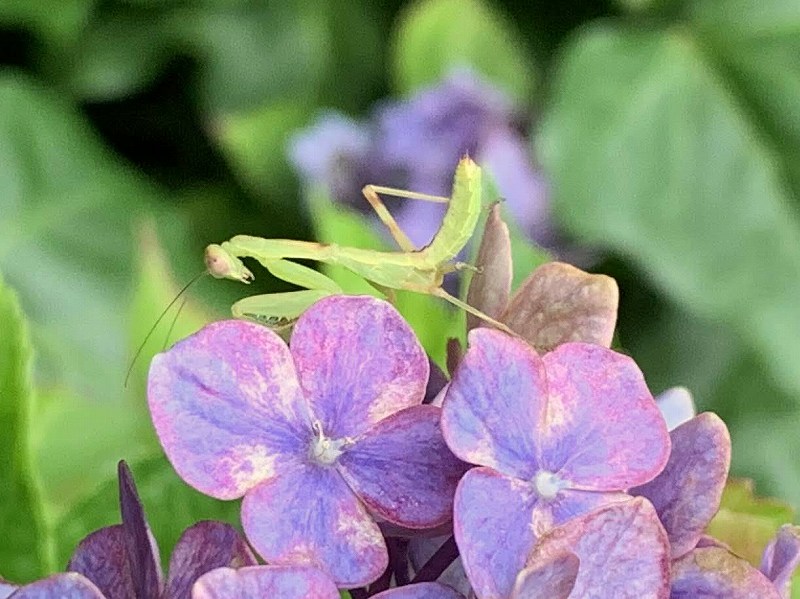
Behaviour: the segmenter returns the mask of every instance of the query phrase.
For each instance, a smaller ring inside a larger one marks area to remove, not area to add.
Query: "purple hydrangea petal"
[[[534,566],[523,569],[518,575],[512,595],[512,599],[567,599],[572,591],[578,575],[580,561],[576,555],[570,552],[566,552],[562,554],[555,554],[539,561]]]
[[[247,493],[242,503],[242,522],[247,538],[255,549],[268,563],[313,565],[328,573],[339,586],[351,588],[365,585],[378,578],[387,566],[388,558],[386,546],[379,529],[363,505],[349,488],[338,472],[331,467],[300,465],[294,471],[267,481]]]
[[[126,547],[126,539],[127,533],[122,524],[102,528],[90,534],[79,543],[68,564],[67,570],[81,574],[97,586],[107,599],[126,599],[136,596],[136,587],[132,578],[131,568]]]
[[[429,371],[428,360],[411,328],[390,303],[367,296],[332,296],[318,301],[302,315],[295,326],[291,342],[291,350],[305,395],[325,434],[333,438],[356,436],[380,420],[404,408],[420,404],[424,397]]]
[[[532,518],[532,525],[536,533],[540,535],[559,525],[563,524],[571,519],[585,514],[606,505],[617,502],[629,500],[631,496],[623,492],[597,492],[563,489],[551,500],[539,502],[534,510]]]
[[[202,521],[186,529],[175,546],[170,559],[169,572],[164,599],[190,599],[193,583],[205,573],[220,567],[240,568],[257,565],[257,561],[249,547],[238,531],[228,524],[214,521]]]
[[[787,524],[781,527],[775,537],[768,545],[763,554],[760,571],[771,580],[780,591],[785,599],[789,599],[791,592],[791,578],[800,564],[800,527]]]
[[[680,386],[667,389],[655,398],[658,407],[666,421],[668,429],[670,431],[682,424],[692,419],[696,414],[696,410],[691,392],[687,388]]]
[[[464,599],[463,595],[448,586],[434,582],[427,582],[408,585],[398,588],[390,589],[371,596],[375,599]]]
[[[149,375],[148,398],[152,419],[162,445],[174,468],[185,481],[205,494],[221,499],[236,499],[261,481],[275,475],[295,460],[292,456],[304,451],[312,435],[311,427],[289,350],[278,335],[259,325],[242,321],[230,320],[211,324],[153,359]]]
[[[698,540],[696,547],[697,548],[713,547],[722,548],[730,551],[730,547],[726,544],[718,539],[704,533]]]
[[[644,498],[634,498],[628,501],[612,504],[570,521],[541,538],[531,553],[527,565],[535,567],[543,560],[549,561],[555,555],[572,552],[580,559],[580,567],[572,593],[576,597],[591,597],[593,589],[603,589],[604,596],[620,599],[662,599],[668,597],[669,573],[669,547],[666,534],[658,519],[655,509]]]
[[[525,560],[536,540],[531,524],[531,516],[537,499],[528,485],[485,467],[470,469],[464,476],[457,489],[454,504],[454,532],[465,570],[478,596],[482,599],[498,599],[510,597],[517,574],[525,566]]]
[[[469,335],[469,347],[451,381],[442,408],[442,430],[447,444],[456,455],[467,462],[489,466],[501,472],[524,479],[532,479],[538,468],[539,459],[535,439],[543,421],[546,407],[546,378],[542,361],[531,347],[521,341],[501,332],[483,328],[472,329]]]
[[[192,591],[192,599],[262,599],[266,598],[295,599],[339,599],[339,594],[334,583],[322,572],[316,568],[304,566],[278,566],[269,565],[247,567],[236,570],[229,568],[219,568],[203,575],[195,584]]]
[[[347,482],[369,509],[388,521],[409,528],[433,528],[451,520],[454,493],[457,485],[467,466],[452,454],[445,443],[439,428],[440,408],[420,405],[405,409],[384,419],[367,432],[339,458],[338,467]]]
[[[713,547],[695,549],[674,562],[672,566],[672,578],[670,599],[695,599],[699,597],[710,599],[781,599],[781,595],[769,579],[743,559],[737,557],[725,549]]]
[[[159,596],[163,587],[163,576],[157,544],[149,529],[143,506],[141,502],[130,470],[124,461],[120,461],[118,465],[119,498],[122,523],[125,533],[123,540],[127,553],[131,577],[137,597],[155,597]]]
[[[719,507],[730,465],[731,443],[727,428],[721,419],[713,413],[704,413],[681,425],[671,432],[672,450],[669,461],[663,471],[651,482],[630,490],[631,494],[644,496],[653,503],[669,536],[672,558],[676,559],[693,549]]]
[[[97,587],[79,573],[69,572],[54,575],[21,587],[8,597],[15,599],[106,599]]]
[[[490,173],[500,193],[519,227],[528,235],[533,237],[539,244],[550,246],[554,243],[553,228],[549,215],[548,190],[544,178],[533,166],[531,155],[528,150],[529,144],[522,136],[505,124],[490,128],[484,135],[478,149],[477,159]]]
[[[13,585],[4,580],[0,577],[0,599],[5,599],[10,596],[13,592],[17,590],[17,585]]]
[[[543,357],[547,375],[548,391],[547,427],[542,427],[542,467],[569,482],[572,488],[601,491],[617,491],[648,482],[662,470],[669,458],[670,441],[665,423],[646,385],[642,373],[631,358],[599,346],[582,343],[566,343]]]

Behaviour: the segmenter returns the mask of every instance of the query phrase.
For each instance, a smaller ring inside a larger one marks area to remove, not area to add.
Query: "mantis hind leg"
[[[518,335],[511,330],[506,324],[500,322],[456,297],[448,293],[443,288],[438,288],[430,292],[433,295],[443,299],[463,310],[481,319],[502,331],[517,337]]]
[[[379,196],[381,194],[397,197],[443,203],[451,201],[447,197],[431,195],[382,186],[366,185],[361,191],[372,207],[378,217],[388,230],[403,252],[413,252],[418,250],[400,227]]]

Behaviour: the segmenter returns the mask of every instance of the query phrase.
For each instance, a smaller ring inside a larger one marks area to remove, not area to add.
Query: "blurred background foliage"
[[[123,388],[126,370],[135,349],[183,283],[200,271],[203,246],[243,232],[268,237],[343,239],[380,244],[352,215],[336,216],[327,205],[306,201],[287,157],[287,140],[327,108],[363,118],[381,99],[404,97],[441,80],[453,67],[470,66],[531,113],[531,155],[547,181],[553,217],[570,243],[592,247],[592,270],[615,275],[621,287],[620,345],[638,360],[654,393],[679,383],[691,389],[700,408],[718,411],[732,429],[734,474],[755,479],[759,493],[777,495],[800,508],[800,60],[800,0],[573,0],[518,3],[484,0],[339,0],[335,2],[214,0],[2,0],[0,7],[0,403],[0,574],[23,581],[65,564],[78,539],[98,526],[118,521],[114,475],[118,458],[130,462],[164,556],[183,528],[201,517],[237,521],[238,506],[209,500],[183,485],[163,458],[149,422],[144,395],[148,360],[165,344],[225,315],[231,302],[252,292],[233,283],[202,280],[193,290],[171,333],[168,318],[159,325]],[[449,326],[446,317],[417,318],[414,324],[435,355]],[[411,299],[407,312],[445,309]],[[257,290],[283,289],[258,272]]]

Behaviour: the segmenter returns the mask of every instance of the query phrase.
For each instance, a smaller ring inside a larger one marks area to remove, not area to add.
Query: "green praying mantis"
[[[445,291],[442,287],[444,275],[455,271],[475,268],[468,264],[454,260],[475,232],[482,207],[481,168],[466,155],[456,167],[451,197],[444,197],[373,185],[364,186],[362,193],[399,246],[399,251],[379,251],[312,242],[281,239],[267,239],[240,234],[220,244],[210,244],[205,251],[205,262],[208,273],[214,277],[249,283],[255,278],[240,258],[254,258],[275,277],[303,288],[298,291],[251,296],[237,302],[231,307],[234,317],[252,319],[278,331],[291,327],[308,306],[325,296],[344,293],[335,281],[314,269],[291,261],[305,259],[346,268],[362,278],[391,299],[395,289],[427,294],[440,298],[511,334],[507,326]],[[378,194],[448,204],[441,226],[428,245],[418,250],[399,226]]]

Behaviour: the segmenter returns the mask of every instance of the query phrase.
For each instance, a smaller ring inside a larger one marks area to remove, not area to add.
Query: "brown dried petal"
[[[610,347],[616,322],[619,293],[615,279],[604,275],[587,273],[566,263],[552,262],[540,266],[526,279],[515,293],[500,320],[541,352],[546,352],[565,342],[579,341]]]
[[[487,218],[475,265],[480,270],[473,275],[467,294],[467,303],[493,318],[498,318],[508,304],[512,277],[511,241],[508,228],[500,216],[499,204],[494,204]],[[471,314],[467,314],[467,330],[486,325],[485,321]]]

